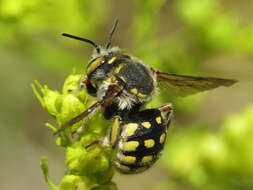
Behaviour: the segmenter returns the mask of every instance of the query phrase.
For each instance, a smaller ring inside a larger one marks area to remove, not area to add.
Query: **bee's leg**
[[[86,79],[88,78],[82,78],[79,82],[78,88],[81,89],[85,87],[86,85],[88,80]]]
[[[109,85],[107,90],[104,96],[101,100],[98,101],[91,106],[86,110],[66,123],[61,126],[54,134],[54,135],[57,134],[67,128],[80,121],[86,117],[95,110],[101,106],[103,106],[107,104],[117,95],[123,90],[123,87],[120,82],[116,81],[114,81],[116,82]]]
[[[70,135],[72,138],[75,138],[76,134],[79,134],[87,128],[88,128],[88,125],[86,121],[84,121],[81,127],[77,129],[77,130],[72,132]]]
[[[98,144],[103,144],[100,142],[104,141],[102,139],[98,139],[94,141],[84,147],[86,149],[87,149],[92,146]]]
[[[86,110],[66,123],[59,128],[54,134],[55,135],[69,127],[80,121],[86,117],[96,109],[101,106],[102,102],[100,101],[98,101],[95,103]]]
[[[116,145],[119,139],[119,138],[121,131],[121,122],[122,122],[120,117],[118,116],[114,116],[112,120],[112,125],[110,127],[109,131],[108,136],[107,136],[105,141],[104,144],[109,146],[113,148],[115,148]]]
[[[173,108],[172,104],[167,104],[165,105],[164,105],[158,108],[161,112],[161,115],[165,123],[164,124],[168,126],[169,126],[170,122],[171,122],[171,118],[173,114]]]
[[[115,148],[116,145],[119,139],[119,135],[121,132],[120,124],[121,122],[121,118],[118,116],[114,116],[112,120],[112,123],[109,129],[108,134],[105,138],[98,139],[85,146],[86,149],[93,145],[98,144],[102,146],[103,147],[108,147]]]

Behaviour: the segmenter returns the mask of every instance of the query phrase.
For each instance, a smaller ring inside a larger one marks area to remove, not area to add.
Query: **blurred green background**
[[[0,79],[1,88],[0,141],[1,146],[0,161],[0,190],[17,189],[22,190],[33,189],[40,190],[48,188],[43,179],[42,173],[39,167],[39,158],[44,155],[48,157],[51,176],[54,181],[59,181],[65,173],[63,150],[55,145],[51,131],[44,127],[44,123],[50,119],[46,112],[42,109],[31,90],[30,84],[36,79],[54,89],[60,89],[65,78],[75,68],[78,73],[83,73],[91,52],[91,46],[61,37],[60,33],[65,32],[89,38],[100,44],[104,44],[110,31],[113,20],[117,17],[120,21],[112,43],[117,45],[143,60],[151,66],[166,72],[189,75],[212,76],[237,79],[239,83],[229,88],[221,88],[208,92],[186,98],[172,97],[163,91],[150,105],[157,106],[171,101],[174,105],[175,113],[168,137],[164,153],[158,163],[145,173],[131,176],[127,176],[116,174],[114,180],[118,185],[119,189],[146,190],[247,190],[253,189],[253,40],[253,1],[249,0],[173,0],[169,1],[163,0],[95,0],[91,1],[83,0],[61,1],[43,0],[0,0],[0,56],[1,60]]]

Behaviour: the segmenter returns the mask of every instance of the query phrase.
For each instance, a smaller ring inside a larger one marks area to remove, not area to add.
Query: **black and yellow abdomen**
[[[162,116],[162,112],[158,109],[150,109],[130,114],[128,119],[120,124],[121,132],[116,148],[116,152],[114,162],[115,167],[118,171],[122,173],[129,174],[139,173],[144,171],[154,164],[163,148],[165,142],[168,124],[169,116],[165,118]]]

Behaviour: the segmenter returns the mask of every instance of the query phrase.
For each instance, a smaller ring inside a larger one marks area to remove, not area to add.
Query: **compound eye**
[[[105,61],[104,57],[100,57],[96,58],[96,59],[91,61],[87,68],[87,75],[89,75],[93,72],[101,65],[105,62]]]

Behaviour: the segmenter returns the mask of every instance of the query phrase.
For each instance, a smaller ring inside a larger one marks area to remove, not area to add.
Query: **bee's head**
[[[94,87],[94,91],[97,87],[97,83],[105,78],[107,73],[110,68],[105,65],[112,57],[120,51],[120,49],[115,47],[111,47],[111,43],[113,34],[117,26],[118,22],[118,20],[116,19],[109,35],[108,41],[104,47],[101,47],[91,40],[84,38],[79,37],[64,33],[62,34],[63,36],[79,40],[91,44],[94,48],[94,52],[92,56],[92,58],[89,62],[86,70],[87,76],[87,80],[91,86],[92,87]]]

